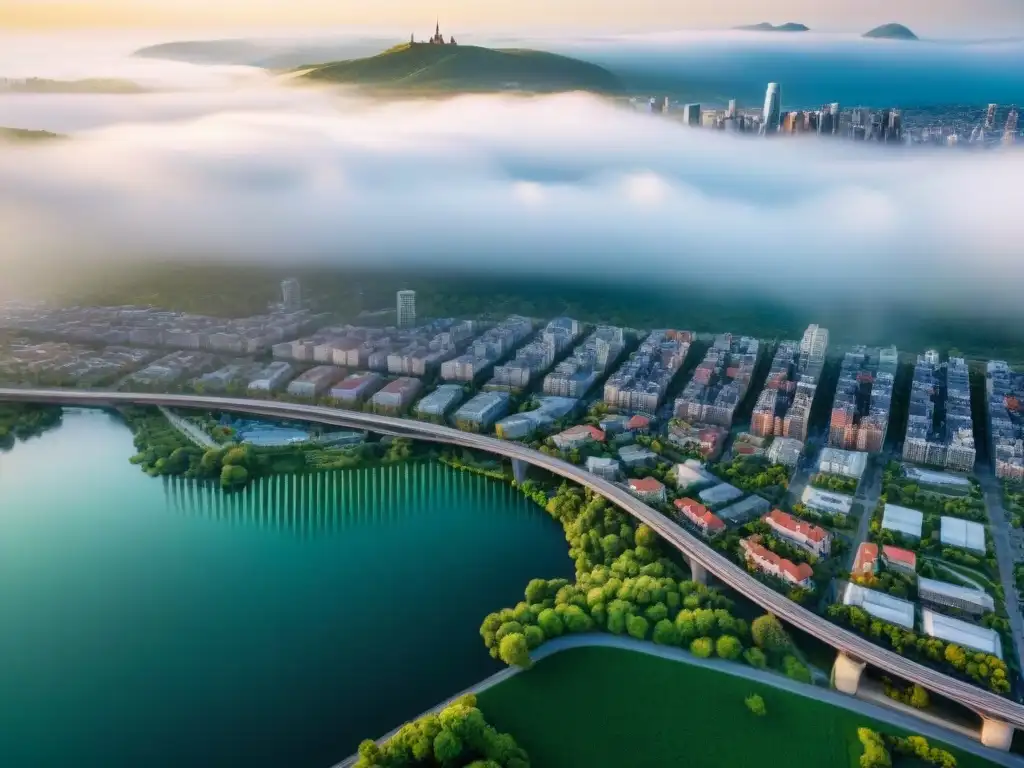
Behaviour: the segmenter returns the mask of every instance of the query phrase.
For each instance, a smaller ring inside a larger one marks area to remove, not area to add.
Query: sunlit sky
[[[744,23],[798,21],[820,30],[863,31],[871,26],[892,21],[904,23],[923,34],[1011,35],[1024,33],[1024,2],[1020,0],[753,0],[560,0],[405,0],[131,0],[0,0],[0,28],[160,27],[303,26],[323,24],[389,28],[422,28],[439,15],[444,27],[455,33],[473,28],[509,27],[519,32],[541,27],[589,29],[715,28]]]

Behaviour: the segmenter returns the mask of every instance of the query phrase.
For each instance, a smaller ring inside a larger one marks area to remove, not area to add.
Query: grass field
[[[683,765],[689,768],[736,768],[768,764],[822,768],[856,768],[861,750],[855,731],[862,726],[897,734],[902,731],[837,707],[712,670],[614,648],[585,648],[565,651],[540,661],[532,671],[517,675],[478,696],[481,709],[498,730],[511,733],[530,755],[532,768],[566,768],[570,766],[650,768]],[[766,702],[767,716],[755,717],[745,708],[744,697],[758,692]],[[986,768],[994,764],[978,757],[953,751],[960,768]]]

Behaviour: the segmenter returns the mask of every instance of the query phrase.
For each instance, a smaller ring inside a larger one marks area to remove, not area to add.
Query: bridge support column
[[[992,718],[982,716],[982,725],[980,737],[981,742],[984,746],[1003,751],[1008,751],[1010,750],[1014,732],[1014,728],[1006,722]]]
[[[703,565],[697,562],[692,558],[687,558],[687,562],[691,572],[691,578],[693,581],[703,585],[707,585],[707,572]]]
[[[832,672],[832,682],[834,687],[841,692],[851,695],[856,695],[861,675],[866,665],[842,652],[840,652],[837,656]]]
[[[529,463],[523,460],[517,459],[512,459],[512,464],[514,479],[517,484],[521,484],[526,481],[529,467]]]

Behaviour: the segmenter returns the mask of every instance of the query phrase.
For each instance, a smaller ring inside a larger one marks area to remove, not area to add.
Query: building
[[[508,393],[497,391],[490,391],[478,394],[458,409],[454,414],[456,421],[460,428],[482,431],[489,428],[494,422],[507,414],[510,407],[510,397]]]
[[[631,444],[620,448],[618,452],[619,457],[623,464],[630,468],[643,467],[649,466],[656,462],[658,455],[646,447]]]
[[[587,471],[606,480],[614,482],[618,479],[621,469],[619,462],[612,458],[589,456],[585,464]]]
[[[674,417],[689,423],[715,425],[726,428],[730,427],[736,410],[748,390],[761,351],[760,342],[750,337],[736,337],[727,333],[716,336],[714,342],[694,371],[692,377],[674,404]]]
[[[343,403],[354,404],[363,402],[385,384],[382,376],[373,372],[362,372],[348,376],[330,389],[330,398]]]
[[[269,364],[248,383],[248,390],[252,392],[271,392],[280,390],[294,374],[294,369],[292,365],[283,361],[276,361]]]
[[[705,460],[715,460],[721,453],[729,433],[721,427],[711,426],[697,427],[686,423],[679,423],[669,425],[668,441],[673,445],[683,450],[697,450]]]
[[[820,513],[845,516],[849,514],[853,503],[853,497],[829,491],[824,491],[807,485],[801,496],[801,501],[807,508]]]
[[[994,630],[946,616],[931,610],[925,609],[922,613],[921,629],[927,635],[1002,659],[1002,651],[1001,640],[998,633]]]
[[[589,425],[577,425],[565,430],[551,438],[557,448],[562,451],[568,451],[582,447],[590,442],[604,442],[606,438],[604,431]]]
[[[817,557],[825,557],[829,555],[832,536],[824,529],[802,520],[780,510],[776,509],[762,519],[778,535],[791,543],[804,549]]]
[[[893,504],[886,503],[884,508],[881,529],[890,530],[913,538],[920,539],[923,525],[923,513],[919,511]]]
[[[835,448],[827,447],[822,449],[818,464],[818,472],[845,477],[860,481],[866,469],[868,455],[864,452],[842,450]]]
[[[711,507],[720,506],[736,500],[740,498],[744,495],[743,491],[729,484],[723,483],[701,491],[698,495],[701,501]]]
[[[312,399],[325,394],[333,385],[339,381],[344,374],[344,370],[333,366],[316,366],[304,372],[292,381],[287,388],[288,395]]]
[[[693,459],[689,459],[684,462],[676,465],[675,470],[677,488],[681,490],[695,489],[718,483],[718,478],[706,470],[703,464]]]
[[[296,311],[302,308],[301,288],[300,281],[295,278],[289,278],[282,281],[281,285],[282,299],[282,307],[288,311]]]
[[[397,291],[397,324],[399,328],[410,328],[416,326],[416,291],[408,290]]]
[[[439,29],[439,19],[435,28],[435,34],[424,42],[415,40],[414,35],[410,35],[410,45],[431,45],[446,46],[444,45],[456,46],[457,43],[453,35],[447,43]]]
[[[774,577],[790,583],[795,586],[809,588],[813,585],[813,569],[806,563],[797,564],[772,552],[761,544],[759,536],[752,536],[741,540],[741,547],[745,554],[747,561],[760,571]]]
[[[844,587],[842,601],[844,605],[860,608],[870,615],[882,621],[912,630],[915,625],[915,607],[913,603],[878,591],[866,588],[849,581]]]
[[[900,571],[913,575],[916,571],[916,554],[912,551],[889,545],[882,545],[882,560],[886,568]],[[862,575],[876,572],[879,556],[879,549],[877,544],[870,542],[863,542],[859,545],[856,555],[852,575]]]
[[[582,326],[578,321],[567,317],[559,317],[550,321],[532,340],[517,351],[514,359],[502,365],[495,366],[488,388],[502,388],[512,390],[521,390],[528,386],[535,375],[543,373],[553,366],[555,360],[574,343],[581,333]]]
[[[940,524],[940,540],[943,545],[956,547],[982,554],[986,553],[985,529],[982,524],[954,517],[942,516]]]
[[[604,387],[604,401],[609,407],[629,413],[655,414],[672,380],[683,364],[691,345],[692,335],[689,331],[667,330],[653,330],[625,363],[609,377]]]
[[[683,116],[683,122],[687,125],[693,127],[699,127],[701,123],[701,105],[698,103],[689,103],[684,105]]]
[[[781,126],[781,93],[779,84],[775,83],[769,83],[767,87],[765,100],[762,115],[762,124],[761,129],[764,134],[770,134],[778,132]]]
[[[819,374],[825,360],[829,338],[829,330],[812,323],[805,331],[800,344],[800,355],[799,368],[801,372],[815,372]]]
[[[458,384],[441,384],[437,389],[420,400],[415,409],[416,414],[422,417],[444,418],[450,410],[461,402],[465,394],[463,387]]]
[[[939,353],[933,349],[918,358],[914,369],[903,458],[908,462],[931,465],[961,472],[972,472],[976,458],[968,367],[964,359],[951,357],[947,362],[941,364]],[[940,423],[936,418],[937,411],[945,416]]]
[[[942,493],[957,495],[965,495],[969,493],[971,485],[966,476],[931,470],[919,467],[909,466],[904,466],[902,471],[906,478],[915,482],[920,486],[933,488]]]
[[[780,437],[776,437],[769,446],[766,454],[768,459],[774,464],[778,464],[790,467],[796,467],[803,452],[804,448],[804,443],[794,438]]]
[[[771,504],[765,499],[756,495],[752,495],[720,509],[717,513],[720,518],[728,524],[740,525],[756,517],[761,517],[771,509]]]
[[[570,356],[558,364],[545,378],[543,384],[543,392],[548,395],[581,398],[592,388],[597,381],[620,357],[625,347],[626,337],[624,329],[611,326],[598,326],[584,341],[575,348]]]
[[[922,577],[918,577],[918,594],[922,603],[937,607],[951,608],[980,616],[985,613],[994,611],[995,607],[993,597],[983,590]]]
[[[406,377],[402,377],[390,382],[372,396],[371,401],[374,407],[391,411],[400,411],[409,406],[419,394],[423,387],[422,382],[418,379]]]
[[[707,537],[711,537],[723,532],[726,528],[725,523],[703,505],[689,498],[677,499],[674,503],[678,517],[685,519],[695,526]]]
[[[653,502],[664,503],[666,500],[666,489],[664,485],[655,478],[651,477],[638,479],[636,478],[629,478],[628,483],[630,492],[645,502]]]
[[[840,370],[830,421],[829,444],[835,448],[878,453],[883,449],[888,425],[892,397],[899,356],[896,347],[880,348],[855,347],[844,355]]]

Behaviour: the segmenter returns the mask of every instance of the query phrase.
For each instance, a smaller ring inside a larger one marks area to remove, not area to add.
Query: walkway
[[[979,756],[995,764],[1012,768],[1024,768],[1024,757],[988,748],[961,733],[923,720],[915,714],[909,714],[831,690],[797,682],[775,672],[756,669],[744,664],[716,659],[701,659],[682,649],[610,634],[589,633],[564,636],[547,642],[530,654],[535,663],[553,655],[571,649],[598,647],[606,647],[641,653],[680,663],[688,664],[743,678],[844,709],[906,730],[911,733],[924,736],[930,740],[940,741],[961,751]],[[457,699],[468,694],[478,694],[516,675],[529,671],[516,668],[508,668],[453,696],[412,720],[431,714],[435,714]],[[352,755],[332,768],[349,768],[358,760],[358,755]],[[396,734],[400,726],[377,741],[383,743]]]
[[[199,447],[207,449],[215,448],[219,447],[215,441],[207,434],[190,422],[170,411],[167,407],[159,406],[160,411],[168,421],[174,427],[193,443]]]

